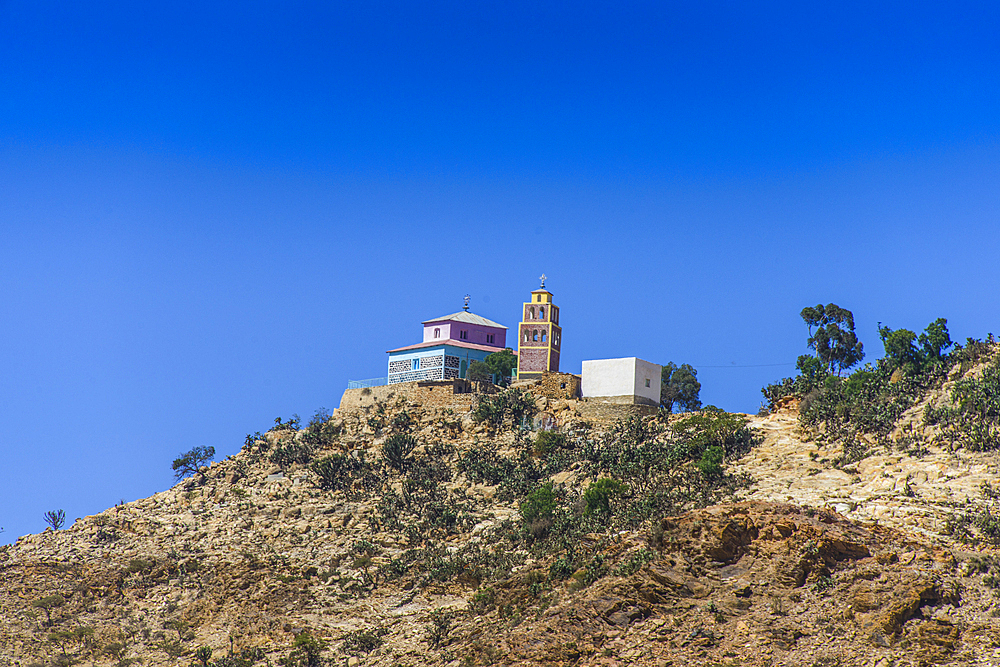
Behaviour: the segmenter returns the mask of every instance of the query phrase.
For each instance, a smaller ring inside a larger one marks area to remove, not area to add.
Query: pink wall
[[[501,349],[506,346],[506,330],[504,329],[452,321],[433,323],[424,325],[424,332],[423,341],[428,342],[439,340],[443,341],[448,339],[482,345],[496,346]],[[441,338],[434,339],[434,328],[441,328]],[[468,331],[468,338],[463,340],[459,337],[462,330]],[[487,342],[486,334],[494,335],[493,343]]]

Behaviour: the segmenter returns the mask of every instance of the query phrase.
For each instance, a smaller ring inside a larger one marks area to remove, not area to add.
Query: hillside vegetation
[[[13,665],[382,665],[597,664],[826,665],[991,664],[1000,658],[1000,621],[995,614],[1000,576],[994,530],[997,349],[991,340],[954,349],[923,368],[873,364],[844,377],[826,371],[788,380],[765,391],[771,410],[754,418],[708,407],[694,414],[631,416],[603,425],[581,419],[575,402],[537,399],[518,387],[482,397],[470,412],[424,407],[399,396],[365,409],[317,415],[303,427],[296,419],[248,437],[240,453],[197,471],[168,491],[76,521],[70,528],[26,537],[0,551],[0,661]],[[542,406],[555,420],[554,430],[534,431],[532,416]]]

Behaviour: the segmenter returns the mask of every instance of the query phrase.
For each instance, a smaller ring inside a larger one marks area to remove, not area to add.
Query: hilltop
[[[68,529],[27,536],[0,550],[0,661],[12,665],[252,665],[585,664],[838,665],[995,664],[1000,661],[1000,619],[996,615],[1000,570],[993,517],[998,460],[994,449],[962,446],[956,384],[989,376],[997,364],[994,348],[968,363],[957,362],[916,394],[884,433],[845,429],[806,420],[801,397],[780,398],[767,415],[735,415],[712,409],[686,416],[603,408],[573,400],[532,397],[524,387],[452,401],[429,401],[389,391],[301,426],[295,421],[249,436],[242,450],[156,495],[79,520]],[[547,431],[520,428],[534,422],[553,426]]]

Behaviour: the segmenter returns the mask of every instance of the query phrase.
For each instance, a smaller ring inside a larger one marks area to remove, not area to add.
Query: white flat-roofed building
[[[583,397],[611,403],[655,406],[660,404],[661,366],[633,357],[624,358],[582,361],[582,370],[581,392]]]

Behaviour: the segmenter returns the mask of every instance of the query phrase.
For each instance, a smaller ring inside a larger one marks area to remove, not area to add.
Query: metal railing
[[[383,386],[388,384],[388,377],[381,377],[377,378],[373,378],[361,380],[348,380],[348,389],[367,388],[379,386]]]

